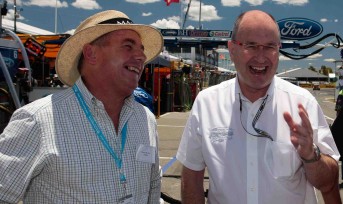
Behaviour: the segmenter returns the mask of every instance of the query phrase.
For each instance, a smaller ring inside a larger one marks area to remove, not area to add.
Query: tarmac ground
[[[161,191],[165,194],[177,200],[181,200],[180,189],[181,181],[180,177],[181,173],[181,164],[177,161],[175,157],[179,144],[182,134],[184,128],[190,112],[169,112],[162,115],[157,119],[159,138],[159,146],[160,164],[162,168],[163,172],[162,185]],[[318,101],[321,106],[329,124],[332,124],[333,120],[335,116],[334,107],[334,97],[329,90],[317,92],[311,90],[311,91]],[[204,185],[204,190],[208,188],[208,179],[207,174],[205,174]],[[319,203],[317,204],[324,204],[323,200],[319,191],[317,191]],[[340,169],[339,183],[343,182],[341,179],[341,166]],[[341,198],[343,198],[343,188],[340,191]]]

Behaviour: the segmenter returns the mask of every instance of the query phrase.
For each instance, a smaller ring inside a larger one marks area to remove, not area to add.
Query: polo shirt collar
[[[79,78],[75,83],[78,87],[87,105],[92,109],[97,107],[98,108],[104,109],[104,104],[93,95],[92,94],[85,85],[81,77],[79,77]],[[124,104],[124,106],[127,106],[133,109],[134,105],[134,97],[132,93],[131,95],[126,98]]]
[[[275,76],[274,76],[270,85],[265,96],[261,97],[264,98],[265,98],[267,94],[268,96],[268,100],[266,101],[270,101],[273,98],[274,92],[276,85],[276,83]],[[243,98],[247,100],[245,96],[243,94],[240,88],[239,82],[238,81],[238,77],[235,77],[235,92],[236,94],[240,94],[242,98],[243,100]]]

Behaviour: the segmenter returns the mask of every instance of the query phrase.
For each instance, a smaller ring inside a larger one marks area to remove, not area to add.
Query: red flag
[[[179,0],[164,0],[166,3],[168,7],[171,3],[179,3]]]

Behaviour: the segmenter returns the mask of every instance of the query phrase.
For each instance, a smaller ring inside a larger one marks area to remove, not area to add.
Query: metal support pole
[[[2,24],[2,16],[0,16],[0,36],[1,38],[3,33]],[[1,2],[0,5],[0,9],[1,9],[3,5]]]
[[[6,29],[5,32],[5,33],[9,35],[14,39],[15,39],[19,46],[21,50],[23,59],[24,61],[24,65],[25,63],[26,69],[27,67],[29,71],[28,72],[28,78],[30,87],[31,87],[32,77],[31,71],[32,72],[30,65],[29,60],[26,50],[26,49],[23,44],[22,44],[20,39],[15,33],[11,31]]]
[[[12,96],[12,98],[17,109],[21,107],[21,105],[19,99],[19,98],[15,89],[6,65],[1,53],[0,54],[0,65],[4,76],[8,85],[10,92]]]
[[[16,0],[14,0],[14,32],[15,34],[17,29],[16,28],[17,11]]]
[[[57,34],[57,0],[56,0],[55,9],[55,34]]]
[[[199,2],[200,9],[199,7],[199,30],[203,29],[202,28],[201,23],[201,9],[202,5],[201,4],[201,0]]]

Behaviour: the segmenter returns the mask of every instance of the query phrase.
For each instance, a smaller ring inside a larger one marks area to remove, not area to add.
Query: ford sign
[[[321,34],[323,30],[323,28],[321,24],[315,21],[309,19],[303,18],[285,18],[287,19],[282,19],[277,22],[279,26],[280,29],[281,39],[294,40],[304,40],[308,39],[313,38]]]

